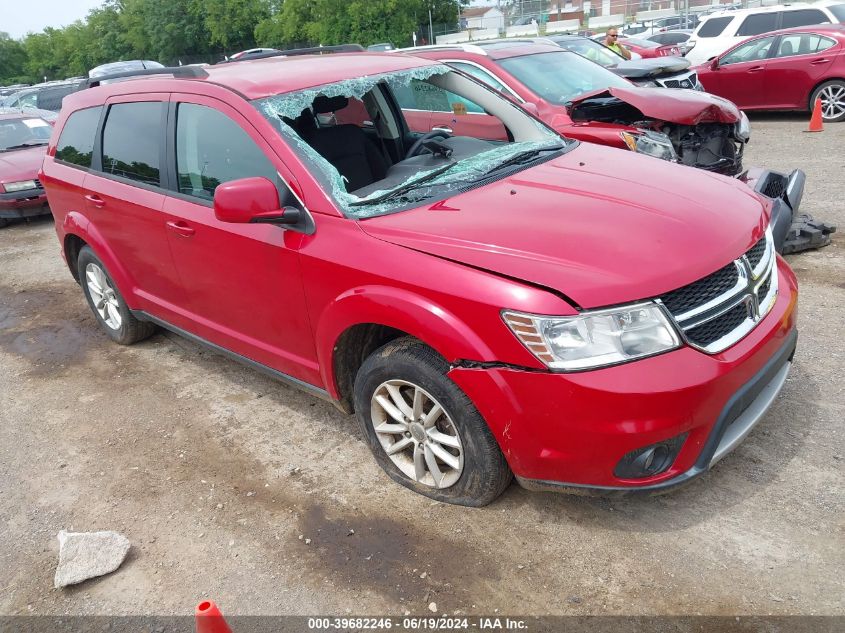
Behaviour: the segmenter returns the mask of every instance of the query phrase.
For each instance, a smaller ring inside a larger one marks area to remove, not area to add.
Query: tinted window
[[[739,46],[719,60],[721,66],[744,62],[758,61],[768,57],[769,50],[774,40],[774,36],[770,36],[750,41]]]
[[[721,34],[729,23],[733,20],[733,16],[713,18],[705,20],[696,34],[699,37],[715,37]]]
[[[845,23],[845,4],[839,4],[826,7],[840,23]]]
[[[55,158],[60,160],[87,168],[91,166],[96,130],[101,115],[102,107],[95,107],[74,112],[68,119],[58,140]]]
[[[260,176],[277,183],[276,169],[269,160],[243,129],[225,115],[211,108],[185,103],[178,105],[177,123],[176,154],[179,192],[211,201],[216,187],[231,180]]]
[[[773,31],[777,28],[777,19],[779,14],[775,12],[747,16],[737,31],[737,36],[749,36],[761,34]]]
[[[37,101],[36,106],[41,109],[49,110],[57,112],[61,109],[63,98],[76,90],[76,86],[64,86],[59,88],[54,88],[42,90],[37,93]]]
[[[814,25],[831,22],[821,11],[814,9],[783,11],[782,24],[780,28],[786,28],[810,25]]]
[[[152,185],[160,185],[160,143],[161,137],[163,104],[158,102],[140,102],[136,103],[117,104],[110,107],[103,133],[103,150],[102,163],[104,172]]]

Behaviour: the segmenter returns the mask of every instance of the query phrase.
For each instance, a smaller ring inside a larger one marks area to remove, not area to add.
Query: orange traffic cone
[[[195,609],[196,633],[233,633],[225,621],[221,612],[217,606],[213,601],[203,601]]]
[[[823,131],[822,111],[821,110],[822,106],[821,99],[817,98],[815,102],[807,132],[819,132]]]

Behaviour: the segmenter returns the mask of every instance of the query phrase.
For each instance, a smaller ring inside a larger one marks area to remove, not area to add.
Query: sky
[[[29,32],[40,32],[46,27],[60,28],[87,16],[90,9],[101,6],[104,0],[0,0],[0,31],[6,32],[13,38],[18,39],[24,36]]]

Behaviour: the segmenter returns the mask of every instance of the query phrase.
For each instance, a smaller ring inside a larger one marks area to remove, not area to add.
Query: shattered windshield
[[[305,162],[326,193],[346,215],[360,219],[411,208],[426,200],[440,199],[552,157],[573,144],[486,87],[440,64],[357,78],[257,100],[252,103],[274,125],[282,137]],[[400,115],[391,102],[400,107]]]

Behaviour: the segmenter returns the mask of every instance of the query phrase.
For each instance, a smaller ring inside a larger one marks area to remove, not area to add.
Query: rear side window
[[[828,11],[830,11],[838,22],[845,23],[845,4],[838,4],[827,7]]]
[[[737,31],[737,36],[750,36],[762,34],[776,30],[777,26],[777,20],[779,13],[775,12],[747,16]]]
[[[783,15],[781,28],[787,28],[811,25],[816,25],[831,22],[824,13],[816,9],[806,9],[804,10],[784,11]]]
[[[239,125],[225,115],[209,107],[186,103],[178,105],[176,140],[178,187],[180,193],[207,200],[212,200],[216,187],[226,182],[247,177],[264,177],[277,184],[276,169],[263,152]]]
[[[105,173],[133,180],[150,185],[160,186],[160,152],[161,148],[163,103],[158,102],[139,102],[112,105],[109,110],[103,133],[102,167]]]
[[[57,144],[55,158],[64,162],[87,168],[91,167],[96,130],[101,114],[102,106],[77,111],[70,115],[62,131]]]
[[[823,51],[835,45],[835,41],[818,35],[808,34],[795,34],[782,36],[776,57],[787,57],[795,55],[799,55],[810,54]]]
[[[63,98],[77,89],[73,86],[67,86],[59,88],[41,90],[37,95],[36,105],[38,108],[57,112],[61,109]]]
[[[699,37],[717,37],[723,32],[729,23],[733,20],[733,16],[724,17],[712,18],[704,21],[702,25],[696,34]]]

